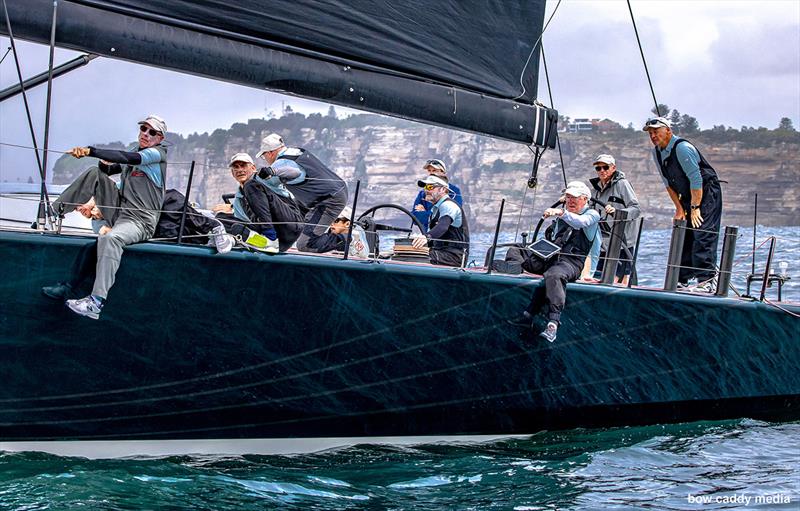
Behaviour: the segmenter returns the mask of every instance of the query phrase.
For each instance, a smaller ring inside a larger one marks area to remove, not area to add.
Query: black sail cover
[[[549,145],[556,111],[535,107],[538,77],[539,49],[546,0],[158,0],[58,0],[57,7],[56,42],[58,46],[300,96],[341,105],[484,134],[529,144]],[[14,37],[49,44],[53,0],[6,0]],[[0,33],[9,34],[5,17],[0,15]]]

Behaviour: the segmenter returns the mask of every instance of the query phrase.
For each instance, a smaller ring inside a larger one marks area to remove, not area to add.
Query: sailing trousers
[[[59,197],[52,205],[57,212],[62,204],[66,213],[76,210],[77,206],[85,203],[93,197],[99,210],[112,229],[108,234],[98,236],[97,249],[97,261],[95,269],[95,278],[92,294],[105,299],[115,280],[115,274],[119,267],[124,246],[147,240],[153,233],[141,221],[128,215],[120,209],[121,196],[115,182],[96,167],[91,167],[78,177]]]
[[[576,281],[580,275],[585,257],[572,257],[561,254],[545,261],[534,255],[523,262],[523,267],[526,271],[543,275],[545,282],[545,291],[548,308],[548,320],[560,323],[560,316],[565,306],[566,296],[566,283]],[[529,313],[534,314],[535,301],[533,297],[527,309]]]
[[[698,229],[692,229],[688,205],[684,206],[687,216],[687,225],[681,257],[681,267],[679,273],[679,282],[686,284],[691,278],[696,278],[699,283],[714,278],[716,274],[716,261],[722,210],[722,193],[718,181],[704,186],[700,210],[703,218],[703,222]]]
[[[67,187],[53,203],[53,208],[57,213],[62,205],[64,214],[74,211],[79,206],[86,203],[93,197],[97,206],[105,220],[112,226],[120,211],[121,195],[116,183],[96,166],[88,169],[77,178],[72,184]]]
[[[229,230],[232,234],[241,235],[246,239],[245,227],[266,236],[272,229],[277,235],[281,252],[288,250],[299,237],[303,229],[303,216],[293,200],[278,195],[254,179],[249,179],[242,188],[246,210],[251,223],[242,224],[234,224]]]
[[[297,240],[297,250],[304,252],[316,252],[315,248],[308,243],[311,236],[319,236],[326,232],[329,227],[343,210],[347,202],[347,190],[344,188],[331,196],[321,201],[312,208],[305,216],[305,226],[302,233]]]

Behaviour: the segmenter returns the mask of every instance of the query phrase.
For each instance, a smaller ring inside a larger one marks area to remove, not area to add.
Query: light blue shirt
[[[138,153],[141,157],[142,161],[140,164],[135,166],[146,174],[155,185],[160,188],[163,186],[161,168],[160,164],[162,159],[162,154],[158,149],[151,147],[138,151]]]
[[[443,196],[437,203],[432,206],[430,217],[432,218],[436,216],[437,210],[439,214],[440,219],[448,215],[452,220],[451,225],[456,228],[462,227],[462,211],[455,202],[454,202],[447,196]]]
[[[677,149],[676,156],[681,166],[689,181],[691,189],[697,190],[702,189],[702,178],[699,165],[700,159],[699,153],[695,147],[687,141],[680,144]],[[667,145],[663,150],[655,146],[655,150],[660,152],[662,161],[669,157],[673,149],[678,138],[673,135]],[[664,178],[663,174],[660,174],[665,187],[669,187],[668,181]],[[655,151],[653,155],[657,166],[659,165]]]
[[[275,175],[284,183],[292,185],[303,183],[306,179],[306,173],[304,169],[293,160],[286,158],[282,159],[277,159],[272,163],[271,167]],[[298,156],[303,152],[296,148],[285,148],[278,153],[278,158],[283,155]]]

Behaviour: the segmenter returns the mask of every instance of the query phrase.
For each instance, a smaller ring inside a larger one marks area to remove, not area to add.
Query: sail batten
[[[539,108],[534,106],[538,68],[538,48],[534,48],[542,27],[545,1],[492,1],[462,0],[427,2],[413,1],[269,1],[241,0],[233,4],[212,0],[197,2],[182,0],[144,1],[63,0],[59,2],[57,41],[58,46],[323,101],[340,105],[483,134],[529,144],[534,142],[534,124]],[[14,35],[24,39],[45,43],[49,30],[50,0],[7,0]],[[0,32],[7,33],[4,19],[0,24]],[[524,66],[533,51],[531,63]]]

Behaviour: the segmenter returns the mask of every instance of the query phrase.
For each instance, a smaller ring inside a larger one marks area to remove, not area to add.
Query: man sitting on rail
[[[275,253],[287,251],[302,233],[304,218],[292,194],[276,179],[262,179],[256,176],[256,168],[253,160],[247,153],[237,153],[231,159],[229,165],[232,175],[239,185],[231,210],[235,221],[223,220],[229,232],[240,237],[246,246],[268,253]],[[215,206],[214,211],[223,211],[223,206]]]
[[[98,166],[89,168],[66,189],[53,204],[54,209],[60,216],[79,208],[84,215],[88,210],[89,216],[102,217],[104,224],[100,229],[97,247],[97,259],[94,283],[91,294],[81,299],[68,299],[66,305],[77,314],[98,320],[120,264],[123,248],[128,245],[149,239],[155,231],[164,197],[167,165],[166,148],[161,145],[167,129],[164,120],[154,114],[139,122],[138,147],[136,151],[125,151],[101,149],[90,147],[76,147],[67,152],[75,158],[94,157],[101,159]],[[122,174],[119,184],[115,183],[109,175]]]
[[[560,323],[560,317],[565,305],[567,283],[576,281],[580,275],[587,257],[598,234],[599,213],[588,206],[590,190],[582,181],[571,181],[565,190],[566,209],[556,208],[549,208],[544,211],[543,217],[557,217],[556,221],[550,229],[550,241],[560,247],[559,253],[545,260],[534,253],[522,263],[523,268],[530,273],[542,274],[545,281],[546,299],[548,306],[548,322],[546,327],[539,335],[550,342],[555,341]],[[535,301],[533,297],[529,305],[518,318],[510,321],[514,325],[532,328]]]
[[[461,208],[449,195],[450,191],[446,178],[430,175],[424,179],[417,182],[419,187],[423,188],[425,193],[425,200],[433,203],[429,220],[428,231],[425,235],[415,238],[412,243],[415,248],[419,249],[427,245],[430,247],[429,254],[431,264],[458,267],[462,266],[469,254],[469,232],[466,218]]]

